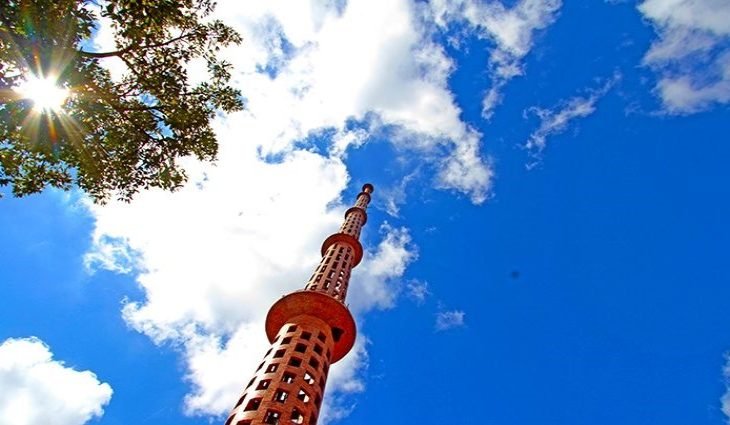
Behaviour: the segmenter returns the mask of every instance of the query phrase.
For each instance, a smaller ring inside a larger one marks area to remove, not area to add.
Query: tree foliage
[[[216,56],[221,48],[241,41],[239,34],[218,20],[209,19],[215,4],[210,0],[0,0],[0,186],[9,186],[16,196],[38,192],[49,186],[67,189],[76,184],[96,201],[104,201],[112,195],[128,201],[140,189],[156,187],[172,190],[182,185],[186,178],[179,159],[190,156],[203,160],[214,160],[217,153],[217,144],[211,123],[217,111],[234,111],[242,108],[241,93],[229,86],[231,65]],[[24,99],[17,89],[25,80],[41,77],[55,78],[69,93],[61,109],[40,111],[34,108],[32,99]],[[106,52],[96,48],[91,37],[103,28],[113,31],[116,46]],[[207,75],[204,82],[192,85],[188,78],[188,65],[192,60],[207,64]]]

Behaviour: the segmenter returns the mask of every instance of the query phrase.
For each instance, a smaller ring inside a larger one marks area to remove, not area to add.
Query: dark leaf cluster
[[[230,86],[231,65],[219,58],[220,48],[241,42],[240,35],[220,21],[209,18],[216,4],[208,0],[39,0],[0,0],[0,186],[9,186],[17,197],[37,192],[48,186],[68,189],[75,184],[97,201],[104,201],[111,195],[127,201],[140,189],[155,187],[172,190],[182,186],[186,177],[179,160],[190,156],[202,160],[215,160],[217,153],[217,141],[210,123],[218,111],[236,111],[242,108],[241,93]],[[35,111],[30,100],[20,98],[15,88],[29,77],[53,75],[70,92],[61,111]],[[97,51],[90,40],[100,26],[100,18],[112,26],[117,47],[109,51]],[[203,60],[207,65],[207,78],[200,84],[190,84],[186,65],[193,60]],[[114,78],[102,62],[113,58],[125,68],[121,78]]]

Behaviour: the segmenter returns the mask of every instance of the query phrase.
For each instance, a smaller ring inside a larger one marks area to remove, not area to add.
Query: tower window
[[[327,341],[326,340],[326,337],[324,333],[320,332],[318,335],[318,339],[323,342]]]
[[[283,339],[281,344],[284,345],[288,344],[292,341],[292,337],[287,337]]]
[[[306,383],[310,385],[314,384],[315,381],[313,377],[309,372],[305,372],[304,377],[305,378],[303,378]]]
[[[267,424],[278,425],[280,422],[280,418],[281,414],[277,411],[269,410],[266,415],[264,419],[264,423]]]
[[[288,364],[292,366],[297,367],[301,366],[302,360],[298,358],[294,357],[290,358],[290,359]]]
[[[255,380],[255,377],[251,379],[247,385],[246,388],[248,388],[252,385]]]
[[[260,381],[256,388],[256,390],[264,390],[268,388],[270,384],[271,380],[269,379],[265,380]]]
[[[313,349],[317,354],[322,355],[323,350],[321,346],[318,344],[316,344]]]
[[[310,397],[308,393],[302,389],[300,389],[298,393],[297,398],[303,402],[306,403],[310,400]]]
[[[296,346],[294,351],[301,353],[305,353],[306,351],[306,345],[302,343],[298,343]]]
[[[309,365],[316,369],[319,367],[319,361],[312,357],[309,361]]]
[[[249,401],[244,409],[244,411],[250,411],[257,410],[261,403],[262,399],[260,398],[254,398]]]
[[[278,365],[279,364],[272,364],[268,366],[265,372],[266,373],[272,373],[276,372]]]
[[[274,358],[279,358],[283,357],[286,351],[285,349],[280,349],[274,354]]]
[[[301,339],[308,340],[310,339],[312,334],[309,332],[302,332],[301,337]]]
[[[296,375],[292,373],[286,372],[283,374],[282,381],[283,382],[289,384],[293,383],[295,379]]]
[[[251,425],[252,423],[252,421],[250,420],[241,420],[237,422],[236,425]]]
[[[304,419],[303,415],[302,414],[299,410],[295,408],[292,412],[291,415],[290,420],[291,418],[291,423],[298,424],[302,424]]]
[[[332,330],[334,342],[338,342],[344,333],[344,329],[343,331],[342,329],[337,327],[333,327]]]
[[[244,394],[238,401],[234,407],[234,409],[241,405],[245,399],[246,398],[246,394]]]
[[[296,331],[298,327],[295,325],[291,325],[287,331],[289,333],[294,332]]]
[[[280,389],[275,392],[274,396],[274,400],[278,402],[284,403],[288,397],[288,392]]]

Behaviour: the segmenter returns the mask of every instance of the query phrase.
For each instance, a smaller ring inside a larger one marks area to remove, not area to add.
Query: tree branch
[[[162,47],[166,46],[194,35],[194,33],[187,33],[171,39],[164,42],[140,46],[134,43],[126,47],[126,48],[115,51],[107,52],[88,52],[83,50],[79,50],[78,53],[83,56],[95,58],[105,58],[117,56],[120,57],[125,54],[138,49],[140,50],[144,50]]]

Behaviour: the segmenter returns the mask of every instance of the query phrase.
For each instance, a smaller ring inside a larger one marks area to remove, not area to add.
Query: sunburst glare
[[[44,77],[31,77],[15,89],[23,98],[33,101],[33,108],[39,112],[57,111],[61,109],[69,93],[68,89],[59,86],[56,78],[52,76]]]

